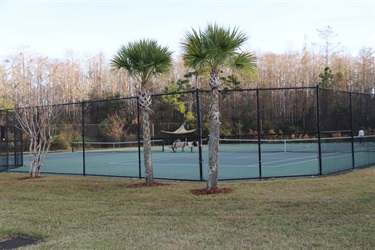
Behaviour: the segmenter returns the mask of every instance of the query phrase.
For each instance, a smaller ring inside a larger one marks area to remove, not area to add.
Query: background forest
[[[29,86],[30,92],[42,86],[49,89],[55,96],[56,103],[70,103],[84,100],[103,99],[114,97],[123,97],[134,96],[137,92],[134,85],[125,73],[121,71],[116,75],[111,72],[107,55],[100,52],[92,56],[78,57],[70,50],[64,59],[50,58],[24,49],[14,54],[0,64],[1,80],[1,91],[0,108],[9,107],[9,101],[17,99],[15,95],[23,93],[26,95],[25,86]],[[343,53],[331,53],[328,65],[326,55],[306,48],[301,51],[292,51],[282,54],[266,53],[254,53],[257,57],[257,73],[250,75],[238,75],[233,83],[236,88],[270,88],[314,86],[321,82],[320,74],[324,74],[324,70],[327,65],[330,69],[332,74],[332,80],[328,87],[344,90],[351,90],[361,92],[370,92],[375,86],[375,54],[373,48],[363,48],[356,57]],[[154,86],[154,93],[160,93],[172,83],[181,80],[189,80],[189,84],[194,88],[208,89],[207,78],[201,77],[197,79],[193,77],[187,78],[183,77],[190,71],[184,67],[181,57],[174,61],[174,66],[169,76],[161,78]],[[21,102],[18,106],[24,106]]]
[[[0,109],[70,103],[128,97],[135,98],[140,90],[136,83],[123,69],[114,74],[110,67],[110,58],[101,51],[94,55],[78,56],[74,51],[67,51],[65,58],[51,58],[23,48],[1,61],[0,67]],[[336,36],[328,26],[318,31],[322,40],[321,44],[308,44],[306,39],[301,51],[290,49],[282,54],[266,52],[252,52],[257,58],[257,68],[255,73],[240,74],[231,72],[223,72],[222,88],[226,90],[241,89],[314,87],[318,85],[333,89],[372,93],[375,87],[375,52],[373,48],[362,48],[356,56],[347,53],[343,46],[335,40]],[[264,106],[261,120],[263,133],[277,133],[282,132],[289,135],[298,133],[302,136],[307,133],[315,134],[315,112],[312,108],[315,101],[314,89],[302,91],[297,90],[265,92],[259,95]],[[136,99],[130,99],[125,101],[100,102],[88,104],[85,122],[91,124],[88,130],[92,134],[85,140],[94,141],[112,141],[135,140],[137,128]],[[255,135],[257,129],[255,92],[222,94],[221,109],[222,119],[221,136],[230,136]],[[197,128],[195,100],[196,96],[194,92],[189,92],[192,94],[156,96],[153,101],[153,137],[161,130],[175,130],[184,122],[192,128]],[[210,90],[207,81],[210,75],[205,73],[198,74],[185,66],[181,57],[176,57],[173,65],[173,69],[168,75],[160,77],[153,83],[153,94],[200,90]],[[328,130],[337,130],[333,125],[345,114],[349,113],[348,98],[325,99],[325,106],[333,107]],[[72,141],[80,141],[80,127],[75,130],[64,128],[71,133],[60,135],[62,145],[56,148],[69,148]],[[71,116],[80,117],[81,107],[77,104],[75,108],[71,105],[67,105],[62,118],[66,124]],[[208,107],[202,106],[203,137],[208,133]],[[202,102],[208,104],[208,95],[202,93],[200,97]],[[79,118],[70,121],[71,124],[80,124]],[[348,125],[339,129],[349,129]],[[363,124],[359,122],[355,129]],[[369,132],[373,128],[365,128]]]
[[[74,51],[67,51],[65,58],[51,58],[34,52],[27,48],[23,48],[0,61],[0,108],[10,108],[16,102],[18,107],[28,106],[32,104],[26,96],[32,96],[35,91],[48,90],[49,103],[69,103],[87,100],[108,99],[106,98],[137,96],[137,88],[130,78],[121,69],[116,75],[111,71],[109,63],[111,55],[109,57],[102,52],[92,55],[78,56]],[[224,88],[273,88],[296,87],[313,87],[320,83],[329,88],[370,93],[375,87],[375,53],[373,48],[363,48],[354,56],[346,52],[345,47],[336,41],[336,36],[331,27],[328,26],[318,31],[321,39],[321,43],[308,44],[306,37],[302,50],[290,49],[281,55],[268,52],[252,52],[257,58],[257,72],[253,74],[232,75],[229,71],[223,82]],[[209,75],[201,75],[197,77],[191,69],[185,68],[181,57],[177,57],[174,62],[173,69],[168,76],[164,76],[154,83],[154,93],[179,90],[190,88],[208,89],[207,79]],[[172,86],[172,83],[185,83],[179,86]]]

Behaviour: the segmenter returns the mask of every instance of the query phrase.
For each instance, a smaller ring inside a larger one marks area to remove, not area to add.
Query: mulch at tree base
[[[233,190],[229,188],[218,188],[213,190],[201,189],[197,189],[191,190],[191,194],[192,193],[196,195],[206,195],[219,194],[223,194],[232,192]]]

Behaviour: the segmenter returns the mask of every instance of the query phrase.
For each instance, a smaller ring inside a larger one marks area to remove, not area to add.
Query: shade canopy
[[[196,129],[188,130],[185,129],[185,124],[182,124],[177,130],[173,131],[167,131],[161,130],[162,133],[171,134],[179,135],[183,134],[187,134],[192,133],[195,131],[196,131]]]

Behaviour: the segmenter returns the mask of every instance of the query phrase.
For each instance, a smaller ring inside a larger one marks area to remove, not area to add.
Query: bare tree
[[[9,97],[8,90],[6,87],[6,83],[7,73],[5,69],[4,65],[0,65],[0,80],[1,78],[0,85],[0,109],[8,109],[13,107],[13,103],[11,99]]]
[[[105,126],[106,126],[105,130],[107,135],[117,141],[120,142],[122,137],[124,133],[124,128],[126,124],[126,118],[122,117],[116,112],[116,113],[108,115],[107,114],[106,122]]]
[[[15,117],[17,122],[17,126],[30,138],[29,154],[30,164],[30,177],[36,177],[40,175],[47,154],[51,144],[56,135],[56,123],[63,109],[53,105],[59,101],[59,94],[53,86],[49,72],[51,71],[51,63],[49,59],[43,56],[33,55],[22,52],[12,58],[11,65],[12,73],[9,79],[12,83],[14,104],[16,104],[15,109]]]
[[[371,48],[367,48],[363,47],[360,51],[359,54],[357,70],[357,75],[358,85],[360,86],[360,90],[363,91],[367,92],[373,88],[375,87],[375,51]]]
[[[36,106],[21,108],[15,110],[15,115],[17,122],[18,126],[27,134],[30,139],[29,152],[30,168],[29,173],[31,178],[40,176],[45,159],[50,148],[51,143],[53,142],[56,128],[56,123],[61,113],[57,106],[53,106],[42,106],[40,107]]]
[[[339,43],[335,42],[335,39],[338,35],[334,33],[332,27],[330,26],[326,26],[326,27],[316,30],[319,32],[319,36],[324,42],[324,43],[321,47],[322,50],[324,54],[325,62],[325,66],[329,66],[331,62],[331,57],[337,53],[337,49],[339,45]]]

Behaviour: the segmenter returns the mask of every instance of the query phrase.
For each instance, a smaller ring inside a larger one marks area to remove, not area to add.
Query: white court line
[[[186,158],[190,159],[193,157],[185,155],[187,156],[181,157],[182,156],[176,157],[166,157],[154,158],[153,156],[152,161],[155,162],[156,162],[160,160],[164,160],[166,159],[170,160],[174,160]],[[109,164],[123,164],[138,163],[138,159],[135,160],[123,161],[109,162]],[[193,165],[193,164],[174,164],[177,165]],[[164,165],[173,165],[168,163]],[[199,157],[195,158],[198,159],[198,158]]]
[[[279,164],[275,166],[268,166],[264,164],[262,164],[262,169],[263,167],[270,168],[278,168],[282,166],[286,166],[287,165],[300,163],[309,162],[316,160],[318,160],[318,158],[314,158],[316,159],[313,159],[302,161],[291,162],[287,163]],[[235,167],[240,168],[259,168],[259,163],[258,164],[254,164],[243,166],[239,166],[227,165],[225,166],[230,166],[231,168]],[[282,161],[274,161],[272,162],[267,162],[267,164],[274,163],[284,162]],[[294,160],[299,159],[301,158],[294,158]]]
[[[283,165],[291,164],[290,160],[294,160],[298,163],[305,162],[309,162],[314,160],[318,160],[317,156],[310,156],[308,157],[304,157],[290,158],[281,160],[273,161],[265,163],[266,164],[272,164],[276,163],[289,162]],[[250,164],[252,165],[248,165],[248,167],[252,167],[254,166],[259,167],[259,164]],[[269,167],[276,168],[280,166],[279,164],[276,166],[266,166]],[[299,159],[306,159],[306,158],[309,160],[300,161]],[[262,163],[262,167],[264,166]],[[312,159],[309,159],[307,158],[311,158]]]
[[[291,154],[298,153],[296,152],[275,152],[269,153],[271,152],[265,152],[267,153],[262,153],[262,156],[267,155],[272,155],[272,156],[274,155],[290,153]],[[246,154],[247,155],[240,157],[235,157],[236,159],[249,158],[253,158],[253,155],[250,155],[249,153],[254,154],[258,155],[258,152],[249,152],[244,154]],[[306,153],[309,154],[314,154],[314,157],[316,157],[318,153],[318,152],[314,153]],[[229,153],[225,152],[225,154],[239,154],[237,153],[231,153],[233,152]],[[312,157],[313,156],[309,156],[307,157]],[[298,159],[300,158],[296,158],[294,159]],[[306,158],[306,157],[302,157],[305,158]]]
[[[275,164],[275,163],[278,165],[274,166],[267,166],[263,164],[262,163],[262,167],[272,168],[276,168],[292,164],[310,162],[316,160],[318,160],[318,156],[308,156],[308,157],[304,157],[290,158],[281,160],[273,161],[265,163],[266,164]],[[220,157],[219,159],[219,167],[221,166],[225,166],[233,168],[235,167],[238,168],[259,168],[259,161],[255,164],[245,165],[221,165],[220,162]],[[191,157],[189,156],[182,156],[184,157],[178,156],[180,157],[173,157],[173,159],[170,158],[172,157],[165,157],[154,159],[153,157],[153,161],[156,162],[159,160],[163,160],[167,159],[172,160],[187,158],[191,159]],[[114,165],[121,164],[126,165],[134,163],[138,163],[138,158],[137,160],[125,161],[113,162],[109,162],[109,164]],[[194,163],[189,164],[185,163],[163,163],[163,165],[169,166],[173,165],[178,166],[195,166],[198,164],[196,163],[192,164]],[[351,155],[351,154],[328,153],[323,155],[333,155],[328,157],[324,157],[321,159],[333,158],[339,156],[347,155]],[[276,154],[282,154],[285,152],[280,152],[282,153],[273,153]],[[300,161],[300,159],[305,159],[307,158],[307,160]],[[276,163],[281,163],[284,162],[288,162],[283,164],[278,164]],[[293,160],[297,162],[289,162]]]
[[[267,166],[263,164],[262,165],[262,169],[263,167],[270,168],[276,168],[293,164],[308,162],[314,161],[319,159],[315,155],[313,159],[311,155],[310,157],[305,157],[291,158],[283,160],[273,161],[265,163],[265,164],[269,164],[278,163],[284,162],[292,160],[296,160],[296,162],[290,162],[282,164],[278,164],[275,166]],[[220,163],[219,162],[219,166],[227,166],[233,168],[233,167],[240,168],[259,168],[259,163],[255,164],[241,166],[229,165],[220,165]],[[329,158],[333,158],[338,156],[342,156],[342,154],[333,153],[329,153],[329,154],[333,155],[337,154],[335,155],[337,156],[325,157],[322,159]],[[305,158],[311,158],[311,159],[302,161],[298,160],[300,159],[307,159]]]
[[[168,166],[184,166],[182,167],[188,166],[192,166],[197,167],[198,165],[197,163],[191,164],[181,164],[183,163],[179,164],[178,163],[174,164],[170,163],[171,164],[167,163],[169,164],[164,164],[156,166],[159,168],[159,167]]]
[[[220,158],[219,161],[219,167],[222,166],[228,166],[240,168],[254,168],[254,167],[258,168],[259,167],[259,163],[249,165],[245,166],[227,165],[220,165]],[[302,161],[298,161],[303,158],[300,157],[296,158],[282,160],[269,162],[267,164],[271,163],[276,163],[288,161],[293,160],[298,160],[297,163],[304,162],[312,161],[313,159],[309,160]],[[169,166],[171,165],[175,165],[188,166],[190,165],[194,166],[198,165],[196,163],[192,164],[176,163],[165,163],[163,165]],[[130,162],[128,161],[126,162],[112,162],[108,164],[126,164]],[[168,157],[164,157],[162,158],[157,158],[160,159],[171,159]],[[272,168],[276,168],[280,166],[280,165],[276,166],[271,166]],[[184,157],[176,157],[175,159],[180,159]],[[318,159],[315,157],[314,155],[314,159],[315,159]],[[191,157],[186,157],[185,158],[189,158]],[[306,157],[303,157],[304,160]],[[133,162],[137,162],[139,161],[135,161]],[[287,163],[290,164],[290,163],[291,162]],[[288,164],[283,164],[286,165]]]

